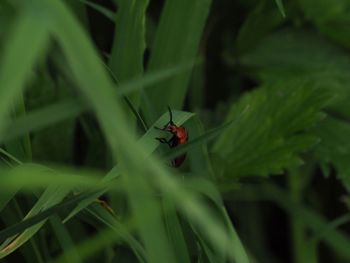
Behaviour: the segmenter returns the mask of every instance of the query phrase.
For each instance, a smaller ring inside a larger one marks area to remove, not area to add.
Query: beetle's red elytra
[[[171,111],[170,107],[168,107],[169,115],[169,122],[162,128],[154,127],[157,129],[171,133],[173,136],[168,140],[165,138],[156,138],[160,143],[164,143],[168,145],[171,148],[177,147],[179,145],[185,144],[188,142],[188,138],[189,138],[187,130],[182,126],[177,126],[173,121],[172,111]],[[186,157],[186,153],[185,153],[181,155],[172,160],[172,166],[177,167],[181,166],[181,165],[184,161]]]

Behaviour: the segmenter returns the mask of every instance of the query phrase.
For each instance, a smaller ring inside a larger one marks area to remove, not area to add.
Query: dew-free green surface
[[[346,0],[255,1],[165,0],[163,6],[153,0],[115,0],[108,5],[91,1],[56,1],[34,0],[30,1],[4,1],[0,4],[0,258],[5,262],[175,262],[245,263],[252,262],[284,262],[289,255],[294,263],[323,262],[319,254],[320,244],[330,249],[323,253],[336,262],[349,262],[348,211],[339,201],[348,201],[350,136],[348,123],[350,110],[348,104],[350,59],[347,27],[349,10]],[[168,105],[171,109],[175,125],[186,127],[189,137],[188,144],[173,148],[160,144],[156,138],[172,136],[153,127],[164,127],[169,121]],[[170,167],[171,160],[184,153],[187,157],[180,168]],[[288,252],[277,253],[269,247],[276,241]],[[286,229],[279,241],[270,231],[280,231],[281,224]],[[113,27],[109,32],[101,20]],[[312,185],[313,180],[319,182],[318,188]],[[108,42],[110,48],[101,47]]]

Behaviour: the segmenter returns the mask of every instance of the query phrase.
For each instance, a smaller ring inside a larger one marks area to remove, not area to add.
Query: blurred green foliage
[[[242,1],[220,0],[149,0],[83,1],[7,0],[0,3],[0,255],[2,262],[223,262],[296,262],[350,262],[349,216],[347,206],[350,181],[350,105],[349,75],[350,65],[349,43],[350,3],[345,0],[258,0]],[[172,108],[174,124],[187,128],[189,143],[171,149],[154,138],[172,136],[153,127],[163,127],[169,120],[168,107]],[[171,159],[186,152],[186,160],[180,168],[170,167]]]

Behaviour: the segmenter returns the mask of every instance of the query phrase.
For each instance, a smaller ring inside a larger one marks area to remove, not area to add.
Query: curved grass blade
[[[51,216],[67,208],[72,207],[86,198],[88,194],[80,194],[66,201],[64,201],[55,205],[54,205],[47,209],[37,214],[27,218],[22,221],[4,229],[0,231],[0,241],[2,241],[6,239],[16,235],[41,222]]]
[[[69,232],[67,228],[61,221],[58,215],[52,215],[49,220],[52,226],[53,231],[61,247],[64,252],[70,251],[70,257],[66,257],[66,261],[69,262],[74,262],[81,263],[83,262],[79,254],[75,248],[75,245]]]
[[[158,132],[154,129],[150,128],[139,140],[138,143],[144,147],[144,149],[147,149],[147,155],[151,155],[156,149],[160,145],[156,139]],[[65,219],[64,222],[68,221],[70,219],[83,209],[87,207],[90,204],[97,198],[106,192],[107,188],[100,191],[94,195],[80,203]],[[181,125],[195,115],[192,113],[177,111],[173,111],[173,118],[175,122],[179,125]],[[108,182],[120,176],[120,170],[117,164],[104,178],[103,181]],[[162,126],[168,122],[168,113],[166,112],[158,119],[152,127],[157,126]]]
[[[6,130],[7,131],[0,135],[0,142],[14,139],[28,133],[39,130],[53,124],[63,121],[67,119],[74,118],[92,108],[88,103],[81,100],[73,99],[67,99],[64,101],[58,102],[45,108],[29,112],[25,115],[14,120],[9,124]],[[144,88],[151,87],[155,83],[185,71],[189,69],[189,63],[185,63],[174,67],[167,68],[154,72],[146,73],[143,77],[128,81],[124,83],[121,83],[116,91],[116,96],[125,96],[131,92],[139,89],[143,85]],[[140,118],[140,121],[144,122],[143,118]]]
[[[118,236],[128,244],[135,254],[140,262],[146,262],[146,253],[144,249],[138,240],[137,240],[129,233],[129,229],[120,222],[102,207],[97,205],[87,207],[87,211],[107,226],[114,230]]]
[[[103,15],[113,23],[115,22],[116,13],[103,6],[87,0],[78,0],[81,2],[90,7],[96,11],[102,14]]]

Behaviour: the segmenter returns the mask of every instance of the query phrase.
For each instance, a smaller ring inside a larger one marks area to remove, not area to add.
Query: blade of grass
[[[153,71],[171,65],[175,65],[195,58],[198,52],[198,47],[211,4],[211,0],[194,0],[190,1],[184,0],[167,0],[163,9],[153,45],[153,47],[149,63],[148,70]],[[144,100],[142,107],[145,113],[146,122],[152,123],[157,119],[157,115],[169,106],[173,108],[181,109],[187,92],[191,72],[189,71],[158,84],[151,90],[145,92],[150,101],[150,105],[146,105]],[[162,99],[158,99],[161,93]]]
[[[44,219],[34,225],[30,226],[29,225],[25,226],[24,230],[20,235],[10,237],[3,242],[0,247],[0,259],[5,257],[20,247],[32,237],[45,223],[47,219]],[[29,218],[43,210],[58,203],[66,196],[69,191],[58,187],[48,187],[42,195],[38,201],[30,211],[29,211],[24,219],[25,220]],[[2,230],[3,237],[9,234],[12,234],[13,229],[11,226],[10,230],[7,229],[5,233]]]
[[[144,146],[144,148],[148,150],[147,155],[149,155],[156,150],[159,144],[155,139],[157,136],[157,131],[151,127],[139,140],[139,144]],[[70,219],[83,209],[93,202],[97,198],[106,192],[107,189],[104,189],[87,199],[82,202],[65,218],[64,223]],[[184,123],[189,119],[194,116],[192,113],[189,113],[177,111],[173,111],[173,119],[178,125],[182,125]],[[104,178],[104,182],[108,182],[120,176],[120,170],[117,164]],[[164,125],[168,120],[168,113],[164,113],[155,123],[152,127]]]
[[[28,78],[30,71],[36,60],[40,56],[48,41],[48,31],[45,23],[42,22],[40,16],[32,14],[23,13],[16,21],[12,29],[12,33],[6,42],[3,54],[4,54],[0,63],[0,81],[1,85],[0,90],[0,134],[3,133],[6,125],[6,119],[12,104],[23,88],[25,80]],[[24,47],[23,43],[27,43]]]
[[[78,0],[81,2],[90,7],[96,11],[102,14],[103,15],[112,22],[114,23],[115,22],[115,18],[116,16],[115,12],[114,12],[103,6],[87,0]]]
[[[22,221],[4,229],[0,231],[0,240],[2,241],[25,231],[39,223],[43,221],[49,217],[59,212],[68,207],[71,207],[75,205],[85,198],[87,194],[80,194],[66,201],[61,202],[46,209],[32,216],[28,217]],[[44,197],[48,194],[43,195]],[[30,212],[33,213],[33,210]],[[39,210],[41,209],[36,209]]]
[[[130,234],[128,229],[112,215],[105,209],[98,205],[93,205],[89,207],[88,206],[87,211],[107,226],[114,230],[118,236],[119,236],[128,243],[130,247],[134,252],[140,262],[146,262],[146,253],[144,249],[138,240],[137,240]]]
[[[14,139],[27,133],[39,130],[48,126],[70,118],[74,118],[91,108],[88,104],[82,100],[72,99],[66,99],[66,100],[53,104],[42,109],[39,109],[28,113],[24,116],[12,121],[8,126],[5,133],[0,136],[0,142]],[[189,69],[189,64],[185,63],[174,67],[167,68],[154,72],[146,73],[143,77],[131,80],[121,84],[116,91],[117,96],[123,96],[128,94],[133,91],[138,90],[143,84],[143,87],[152,87],[153,84],[185,71]]]
[[[275,0],[277,6],[281,14],[284,18],[286,17],[285,10],[282,0]]]
[[[166,227],[169,235],[172,246],[176,252],[177,262],[190,263],[191,261],[188,250],[186,241],[184,235],[183,230],[180,223],[180,219],[177,213],[177,210],[173,200],[166,197],[163,200],[164,214]]]
[[[75,248],[75,245],[70,234],[68,230],[62,223],[60,219],[57,215],[52,215],[49,220],[53,230],[61,247],[64,252],[70,251],[70,257],[66,257],[66,261],[68,262],[73,261],[78,263],[83,262],[79,254]]]
[[[114,38],[109,64],[110,68],[114,74],[121,81],[125,81],[137,77],[141,77],[143,73],[143,60],[145,48],[145,14],[148,4],[148,0],[118,0],[118,12],[115,20],[116,22]],[[142,86],[137,92],[133,92],[129,97],[132,103],[138,108]]]
[[[148,253],[148,260],[152,262],[172,262],[173,260],[170,246],[164,230],[164,226],[159,213],[159,207],[156,200],[149,194],[146,193],[153,191],[148,187],[149,182],[145,181],[145,184],[141,184],[140,180],[145,179],[140,175],[144,172],[137,169],[139,160],[134,156],[137,149],[140,160],[144,160],[144,153],[138,149],[132,135],[130,133],[125,116],[116,102],[114,98],[114,92],[113,85],[101,65],[98,57],[87,37],[62,3],[58,2],[50,2],[35,0],[39,7],[43,5],[49,10],[50,16],[55,22],[52,28],[55,35],[59,40],[66,55],[74,75],[79,83],[79,87],[89,99],[99,120],[109,146],[113,155],[113,159],[116,160],[118,156],[121,167],[121,172],[125,174],[126,183],[125,185],[133,208],[133,212],[137,219],[139,231]],[[146,227],[142,222],[143,215],[138,212],[137,207],[143,204],[150,208],[149,212],[158,215],[153,222]],[[145,191],[145,198],[141,199],[131,193],[128,187],[133,184],[129,182],[136,182],[137,186],[142,186],[141,190]],[[128,147],[120,147],[120,145],[128,145]],[[150,230],[154,231],[150,236]],[[157,236],[156,240],[153,236]]]
[[[149,184],[151,182],[174,200],[184,213],[188,214],[190,219],[203,231],[203,235],[207,236],[217,251],[228,253],[231,259],[239,259],[238,262],[248,262],[237,250],[237,243],[235,239],[227,236],[226,232],[202,203],[190,193],[183,190],[169,172],[153,158],[147,158],[147,166],[144,162],[147,156],[145,148],[134,141],[129,131],[125,116],[113,99],[113,88],[106,75],[103,71],[97,56],[88,40],[71,16],[60,2],[51,2],[35,0],[36,3],[40,3],[50,12],[50,18],[56,21],[54,29],[55,34],[60,40],[69,62],[82,90],[92,103],[107,140],[115,158],[119,157],[120,171],[127,180],[125,184],[134,212],[140,212],[135,209],[137,204],[144,204],[156,219],[152,223],[152,229],[158,231],[152,233],[157,239],[147,235],[149,231],[141,221],[144,214],[137,214],[136,216],[140,233],[146,246],[150,261],[157,262],[173,260],[167,238],[164,234],[164,229],[159,216],[159,208],[156,200],[149,195],[153,192]],[[134,183],[143,191],[143,199],[133,195]],[[118,124],[114,120],[118,118]],[[158,225],[157,229],[154,223]]]

